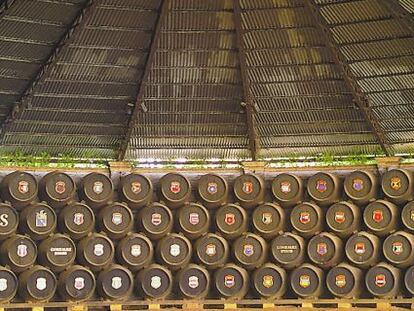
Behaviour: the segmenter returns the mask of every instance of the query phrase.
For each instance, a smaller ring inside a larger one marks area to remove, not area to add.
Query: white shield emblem
[[[176,244],[172,244],[171,246],[170,244],[170,254],[175,257],[178,257],[176,256],[180,255],[180,245]]]
[[[243,192],[247,194],[251,194],[253,191],[253,183],[251,182],[244,182],[242,188]]]
[[[82,213],[75,213],[74,215],[73,222],[77,225],[82,225],[84,222],[84,214]]]
[[[216,245],[212,244],[208,244],[206,247],[206,254],[209,256],[213,256],[217,253],[216,249]]]
[[[74,288],[78,290],[82,290],[85,286],[85,281],[83,277],[76,277],[74,281]]]
[[[37,289],[42,291],[42,290],[46,289],[47,285],[47,281],[46,278],[41,277],[36,279],[36,287]]]
[[[198,287],[199,285],[199,281],[198,277],[194,276],[190,276],[188,280],[188,284],[190,288],[194,289]]]
[[[134,194],[138,194],[142,191],[142,187],[140,182],[132,182],[131,185],[131,190]]]
[[[55,183],[55,189],[56,193],[61,194],[63,194],[66,190],[66,186],[65,182],[61,181],[59,181]]]
[[[46,227],[47,225],[47,212],[46,214],[45,210],[40,210],[42,211],[36,212],[36,216],[35,223],[36,227]]]
[[[27,246],[23,244],[21,244],[17,246],[17,255],[22,258],[26,256],[28,252],[27,251]]]
[[[93,251],[96,256],[98,256],[98,257],[103,255],[104,253],[104,248],[103,244],[95,244],[94,247],[94,251]]]
[[[162,221],[162,217],[161,214],[157,213],[155,213],[151,215],[151,223],[155,226],[156,226],[160,225]]]
[[[212,195],[213,195],[218,192],[218,187],[217,183],[213,182],[207,184],[207,192]]]
[[[103,192],[103,183],[99,181],[95,181],[93,185],[93,191],[97,194],[99,195],[100,194]]]
[[[197,225],[198,224],[200,220],[199,219],[199,214],[197,213],[190,213],[189,216],[189,220],[190,224],[195,225]]]
[[[112,288],[117,289],[121,288],[122,286],[122,278],[117,276],[112,278],[112,282],[111,284]]]
[[[26,181],[23,180],[18,182],[18,191],[23,194],[25,194],[29,192],[29,183]]]
[[[287,181],[283,181],[282,183],[281,181],[280,188],[281,192],[286,194],[291,192],[291,183]]]
[[[123,217],[121,213],[116,212],[112,214],[112,222],[114,225],[118,225],[122,224]]]
[[[0,278],[0,291],[4,291],[8,288],[7,279],[3,278]]]
[[[131,250],[130,252],[132,256],[136,257],[140,256],[142,252],[141,249],[141,245],[137,244],[133,244],[135,245],[131,245]]]
[[[161,287],[161,278],[158,276],[152,276],[151,279],[151,287],[155,289],[157,289]]]

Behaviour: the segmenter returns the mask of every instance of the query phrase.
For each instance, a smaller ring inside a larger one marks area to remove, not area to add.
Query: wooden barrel
[[[141,208],[147,205],[152,201],[153,193],[153,187],[151,181],[146,177],[142,175],[134,173],[121,177],[118,189],[118,191],[121,201],[127,203],[129,207],[136,209]]]
[[[0,247],[0,260],[2,264],[10,267],[14,272],[18,273],[23,271],[31,267],[35,263],[37,256],[37,247],[34,241],[30,238],[26,236],[22,235],[13,235],[2,243]]]
[[[96,282],[95,277],[91,270],[79,265],[75,265],[70,267],[66,270],[60,273],[58,281],[58,292],[61,298],[65,301],[77,302],[87,300],[91,298],[95,291],[96,286]]]
[[[290,278],[291,286],[294,293],[300,297],[305,298],[317,298],[322,296],[324,292],[325,275],[323,270],[311,264],[305,263],[300,266],[292,271]]]
[[[358,232],[351,236],[347,241],[345,247],[345,253],[349,261],[360,268],[368,268],[378,263],[380,254],[380,241],[378,237],[370,233],[366,232]]]
[[[39,195],[40,199],[45,201],[51,206],[55,208],[60,208],[68,204],[73,200],[76,193],[76,185],[73,179],[67,174],[63,172],[58,171],[54,171],[47,174],[43,176],[39,183]]]
[[[15,234],[19,223],[19,217],[17,211],[12,207],[8,204],[2,203],[0,203],[0,240],[3,240]]]
[[[283,173],[278,175],[273,179],[271,187],[272,193],[274,197],[279,204],[284,207],[292,207],[298,204],[303,201],[304,197],[304,191],[303,180],[294,174]]]
[[[9,269],[10,268],[2,267],[0,265],[0,301],[1,303],[5,303],[11,301],[16,295],[18,288],[18,280],[14,272]]]
[[[170,173],[163,176],[160,180],[160,195],[163,201],[171,208],[177,208],[188,202],[189,202],[191,194],[191,185],[188,179],[184,176],[180,174],[176,173]]]
[[[272,263],[267,263],[255,270],[252,277],[252,284],[255,292],[260,298],[271,299],[280,299],[285,294],[287,287],[287,275],[285,270]]]
[[[97,233],[93,233],[79,241],[77,245],[77,260],[79,263],[88,267],[93,271],[99,271],[103,269],[109,265],[112,261],[114,256],[114,246],[111,240],[105,235]]]
[[[210,224],[210,216],[208,210],[199,204],[194,203],[190,203],[181,207],[176,215],[178,227],[179,232],[183,233],[186,237],[192,240],[196,239],[208,232]]]
[[[57,224],[57,216],[54,210],[50,206],[43,203],[35,203],[31,205],[24,208],[20,214],[20,224],[19,229],[23,232],[31,236],[32,239],[36,240],[41,240],[46,238],[54,232],[56,228]]]
[[[29,302],[46,302],[50,300],[54,295],[56,291],[57,285],[57,280],[53,272],[45,267],[37,265],[23,272],[19,276],[19,287],[18,291],[19,295],[24,301]]]
[[[247,231],[247,213],[243,208],[238,205],[234,204],[228,204],[221,207],[217,211],[215,217],[215,224],[217,231],[227,239],[231,240],[237,238],[243,233]]]
[[[237,263],[247,270],[251,270],[255,269],[264,264],[264,263],[267,258],[267,243],[263,238],[258,235],[251,233],[245,233],[234,241],[232,248],[233,257]]]
[[[137,217],[139,229],[143,232],[152,240],[157,240],[165,236],[170,233],[173,227],[173,216],[169,208],[162,204],[158,203],[154,203],[140,210],[140,212]]]
[[[355,171],[350,174],[346,176],[344,183],[344,190],[347,196],[351,199],[353,203],[358,205],[363,206],[367,204],[371,201],[376,199],[378,195],[378,191],[379,185],[378,180],[374,173],[370,171]]]
[[[178,290],[178,296],[182,298],[189,299],[204,299],[209,292],[210,286],[210,276],[208,271],[203,267],[199,265],[193,264],[189,264],[188,266],[184,267],[177,273],[176,278],[176,286]]]
[[[319,205],[324,206],[328,206],[341,200],[341,193],[342,187],[341,182],[338,176],[331,173],[326,173],[320,172],[308,178],[307,187],[307,191],[310,197]]]
[[[77,202],[63,208],[59,215],[58,222],[61,232],[68,234],[73,240],[78,240],[86,236],[91,232],[95,231],[95,215],[91,208],[85,204]]]
[[[165,298],[170,295],[173,285],[172,272],[165,267],[157,264],[151,264],[151,265],[141,270],[137,275],[135,284],[139,297],[147,299],[161,299]]]
[[[400,281],[401,275],[401,271],[397,268],[389,264],[385,263],[380,263],[375,266],[369,269],[365,276],[365,284],[367,289],[369,293],[376,297],[383,298],[394,298],[398,296],[401,290],[401,285]]]
[[[80,190],[80,196],[87,204],[93,208],[99,208],[106,205],[112,201],[113,195],[113,184],[110,178],[104,174],[98,173],[93,172],[83,177],[81,181]]]
[[[327,288],[334,296],[342,298],[359,298],[363,290],[363,271],[346,263],[342,263],[332,268],[328,273],[326,279]]]
[[[19,209],[31,203],[36,199],[38,192],[38,186],[36,178],[31,174],[26,172],[20,171],[16,171],[11,173],[4,177],[0,184],[1,198],[5,201],[10,202],[14,207]]]
[[[384,194],[388,199],[396,204],[404,204],[411,200],[413,200],[414,196],[413,179],[413,173],[410,171],[402,169],[391,169],[385,173],[382,177],[381,186]]]
[[[359,231],[361,223],[361,215],[360,208],[352,203],[344,201],[333,204],[331,207],[329,207],[326,213],[326,222],[330,230],[332,230],[334,233],[342,238],[345,238],[351,235],[355,232]]]
[[[336,266],[343,258],[343,243],[341,239],[337,236],[331,233],[323,232],[311,238],[309,242],[308,241],[307,251],[309,258],[313,263],[324,269],[327,269]]]
[[[300,235],[304,237],[310,237],[322,231],[323,227],[323,213],[321,209],[318,205],[311,203],[306,202],[298,205],[294,207],[290,215],[290,221],[294,230]]]
[[[264,180],[260,177],[256,175],[250,174],[244,174],[239,176],[235,179],[233,188],[234,194],[236,199],[242,207],[247,208],[252,208],[264,202],[265,185]]]
[[[414,264],[414,235],[403,231],[397,231],[386,238],[383,243],[383,253],[386,259],[395,266],[399,268],[406,268]]]
[[[154,252],[152,242],[144,234],[133,233],[128,235],[119,242],[116,248],[116,255],[119,263],[127,267],[132,271],[137,271],[149,265],[152,261]]]
[[[228,185],[225,179],[220,176],[216,174],[207,174],[200,177],[198,184],[197,191],[198,189],[198,195],[206,208],[213,209],[223,205],[227,203],[228,197]]]
[[[398,225],[398,209],[396,205],[390,202],[382,200],[378,200],[371,203],[364,209],[363,216],[364,222],[368,229],[372,232],[379,236],[385,236],[393,232],[397,229]]]
[[[223,266],[223,265],[227,263],[229,256],[229,246],[227,240],[220,236],[212,233],[208,233],[201,237],[196,241],[194,246],[195,252],[195,257],[197,262],[205,266],[208,270],[213,270]]]
[[[285,212],[279,205],[271,203],[264,203],[254,209],[252,216],[252,222],[254,231],[261,236],[266,239],[271,239],[283,232],[286,226],[285,219]]]
[[[274,261],[278,264],[285,269],[291,269],[295,268],[299,266],[304,262],[305,258],[306,251],[305,244],[305,240],[301,236],[288,232],[286,232],[274,238],[271,244],[271,254]]]
[[[164,265],[171,270],[174,271],[178,270],[186,265],[190,262],[192,254],[192,247],[191,243],[184,235],[172,233],[161,239],[157,244],[156,251],[156,255],[159,263]]]
[[[134,223],[134,218],[130,208],[126,205],[118,202],[108,205],[100,209],[98,216],[98,223],[100,230],[106,233],[110,238],[115,240],[120,239],[124,237],[133,229]]]
[[[119,300],[128,298],[131,294],[133,290],[134,285],[134,281],[132,273],[126,268],[117,264],[113,264],[99,272],[97,279],[97,284],[96,288],[98,293],[102,298],[112,300]]]
[[[234,264],[229,263],[215,271],[214,276],[214,286],[219,296],[224,298],[239,299],[243,298],[247,294],[249,287],[249,277],[248,272],[244,269]]]
[[[401,219],[403,224],[409,231],[414,232],[414,201],[411,201],[405,205],[401,212]]]
[[[63,234],[56,234],[40,242],[38,249],[38,262],[52,270],[54,272],[60,272],[64,270],[74,263],[76,256],[76,247],[73,241],[67,236]]]
[[[414,295],[414,266],[412,266],[406,270],[404,277],[404,281],[405,287],[411,295]]]

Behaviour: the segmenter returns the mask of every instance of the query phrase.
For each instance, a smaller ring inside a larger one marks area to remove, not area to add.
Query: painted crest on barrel
[[[83,224],[84,222],[84,214],[82,213],[75,213],[73,217],[73,220],[74,224],[78,225],[79,226]]]
[[[85,279],[82,277],[76,277],[74,280],[74,288],[78,290],[82,290],[85,286]]]
[[[319,179],[321,180],[317,180],[316,185],[316,190],[321,193],[323,193],[327,191],[327,182],[325,180]]]
[[[55,189],[56,193],[61,194],[63,194],[66,190],[66,183],[63,181],[57,181],[55,184]]]
[[[178,244],[173,244],[171,245],[170,246],[170,255],[174,257],[176,257],[180,255],[181,251],[180,245]]]
[[[209,182],[207,185],[207,192],[212,195],[216,194],[218,190],[218,184],[214,182]]]
[[[235,214],[231,213],[226,213],[225,216],[225,223],[228,225],[233,225],[235,222]]]
[[[94,245],[94,249],[93,251],[95,255],[99,257],[103,255],[104,253],[104,245],[102,244],[96,244]]]
[[[243,182],[242,189],[243,192],[247,194],[251,194],[253,191],[254,190],[253,183],[249,181],[245,181],[247,182]]]
[[[104,187],[103,183],[99,181],[95,181],[93,184],[93,189],[94,193],[98,194],[98,195],[102,193],[104,189]]]
[[[28,253],[28,249],[27,245],[23,244],[21,244],[17,246],[17,256],[22,258],[26,256]]]
[[[271,275],[265,275],[264,274],[262,283],[265,288],[269,288],[273,286],[274,285],[273,276]]]
[[[139,182],[136,181],[131,183],[131,190],[134,194],[138,194],[141,193],[142,189],[142,186],[140,182]]]
[[[365,247],[365,243],[356,243],[354,249],[354,250],[356,254],[360,254],[360,255],[365,253],[366,249]]]
[[[334,215],[335,222],[340,223],[341,223],[345,222],[346,218],[345,217],[345,213],[342,211],[339,211],[335,212],[335,217]]]
[[[47,285],[47,281],[46,278],[40,277],[36,279],[36,287],[37,289],[42,291],[42,290],[46,289]]]
[[[380,274],[375,276],[375,282],[376,286],[380,287],[384,287],[386,284],[386,278],[384,274]]]
[[[306,288],[310,286],[310,276],[308,275],[301,275],[299,280],[299,284],[302,288]]]
[[[0,278],[0,292],[7,290],[8,286],[8,284],[7,279],[3,278]]]
[[[403,253],[403,244],[401,242],[397,241],[393,243],[392,244],[392,252],[396,255],[401,255],[399,254]]]
[[[383,212],[380,210],[374,210],[373,213],[372,217],[374,222],[378,223],[382,221],[383,221]]]
[[[263,224],[268,225],[272,223],[273,222],[272,217],[272,213],[268,212],[266,212],[262,214],[262,220]]]
[[[413,222],[414,221],[414,209],[410,211],[410,218]]]
[[[303,224],[308,224],[311,220],[311,216],[309,212],[301,212],[299,216],[299,221]]]
[[[151,223],[155,226],[157,226],[161,224],[162,222],[162,215],[158,213],[153,213],[151,216]]]
[[[199,214],[197,213],[190,213],[189,216],[189,223],[193,225],[195,225],[199,224],[200,220],[199,218]]]
[[[401,180],[400,178],[395,176],[390,179],[390,187],[394,190],[396,191],[400,189],[402,185],[401,184]]]
[[[117,276],[116,276],[112,278],[112,280],[111,284],[112,288],[116,289],[116,290],[122,287],[122,278]]]
[[[249,257],[253,255],[254,253],[254,249],[253,245],[249,244],[247,244],[243,246],[243,251],[244,255]]]
[[[318,243],[317,246],[317,253],[320,255],[325,255],[327,252],[327,248],[328,248],[326,243]]]
[[[335,277],[335,283],[337,287],[342,288],[346,285],[346,279],[345,275],[341,274]]]
[[[142,252],[141,247],[141,245],[137,244],[133,244],[132,246],[131,244],[131,248],[130,252],[132,256],[136,257],[140,256]]]
[[[45,210],[41,210],[38,212],[36,212],[35,221],[35,226],[38,227],[47,227],[47,223],[48,219],[47,212],[46,214]]]
[[[224,281],[224,285],[229,288],[233,287],[235,284],[235,277],[232,275],[225,275]]]
[[[122,213],[116,212],[112,214],[112,222],[114,225],[118,225],[122,224],[123,220],[123,216]]]
[[[150,283],[152,288],[156,289],[160,288],[162,284],[161,277],[157,276],[152,276],[151,279],[151,283]]]
[[[291,192],[291,183],[287,181],[283,181],[282,183],[281,181],[280,187],[280,191],[285,194],[287,194]]]
[[[170,191],[175,194],[178,194],[181,190],[181,186],[180,182],[176,181],[172,181],[170,184]]]
[[[188,286],[193,289],[197,288],[199,285],[199,280],[197,276],[190,276],[188,280]]]
[[[29,192],[29,183],[26,181],[24,180],[22,180],[18,182],[18,190],[21,194],[25,194]]]
[[[352,187],[354,190],[359,192],[359,191],[363,190],[364,186],[364,181],[362,179],[358,178],[357,178],[352,181]]]
[[[216,255],[217,251],[216,249],[216,245],[214,244],[207,244],[206,248],[206,252],[205,253],[209,256],[211,257],[212,256]]]

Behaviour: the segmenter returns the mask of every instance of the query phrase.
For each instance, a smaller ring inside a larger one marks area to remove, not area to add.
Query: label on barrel
[[[0,227],[4,227],[8,226],[9,222],[8,219],[9,215],[7,214],[1,214],[0,217]]]
[[[253,192],[254,188],[253,183],[249,181],[245,181],[247,182],[243,182],[242,189],[243,192],[247,194],[251,194]]]
[[[74,288],[78,290],[82,290],[85,286],[85,279],[82,277],[76,277],[74,280]]]
[[[193,225],[197,225],[200,221],[200,218],[198,213],[190,213],[189,216],[189,223]]]
[[[47,227],[47,223],[48,219],[47,212],[46,214],[45,210],[41,210],[38,212],[36,212],[35,221],[35,226],[38,227]]]
[[[375,276],[375,285],[379,287],[384,287],[386,284],[386,276],[384,274],[380,274]]]
[[[47,285],[47,281],[46,278],[40,277],[36,279],[36,288],[41,291],[45,289],[46,289]]]
[[[180,182],[176,181],[172,181],[170,184],[170,191],[175,194],[178,194],[181,190],[181,186]]]
[[[216,194],[218,190],[218,184],[214,182],[211,182],[207,183],[207,192],[212,195]]]
[[[291,183],[288,181],[282,181],[280,184],[280,191],[285,194],[287,194],[291,192],[292,191],[291,188]]]
[[[193,289],[197,288],[199,285],[199,278],[196,276],[190,276],[188,279],[188,286]]]
[[[71,247],[52,247],[51,249],[50,247],[50,252],[52,252],[54,256],[66,256],[73,251]]]
[[[306,288],[310,286],[310,276],[308,275],[301,275],[299,280],[299,284],[302,288]]]
[[[392,243],[392,252],[397,255],[401,255],[399,254],[403,253],[403,245],[402,243],[397,241],[397,242]]]
[[[335,285],[340,288],[342,288],[346,286],[346,276],[341,274],[342,275],[337,275],[335,278]]]
[[[209,256],[211,257],[212,256],[216,255],[217,251],[216,249],[216,245],[214,244],[209,244],[206,247],[206,249],[205,253]]]
[[[121,213],[116,212],[112,214],[112,222],[114,225],[118,225],[122,224],[123,220],[123,217]]]
[[[311,216],[309,212],[301,212],[299,216],[299,221],[303,224],[308,224],[311,220]]]
[[[344,221],[346,220],[345,213],[341,211],[336,211],[338,212],[335,212],[334,218],[335,222],[340,223],[346,222]]]
[[[253,255],[254,253],[254,249],[253,245],[249,244],[247,244],[243,246],[243,251],[244,255],[248,256],[249,257]]]
[[[232,288],[235,284],[235,277],[232,275],[225,275],[224,281],[224,285],[229,288]]]
[[[162,283],[161,277],[157,276],[152,276],[151,278],[151,282],[150,284],[152,288],[157,289],[161,287]]]
[[[94,249],[93,251],[95,255],[99,257],[103,255],[104,253],[104,245],[102,244],[96,244],[94,245]]]
[[[8,284],[7,279],[3,278],[0,278],[0,290],[1,292],[7,290],[8,286]]]
[[[233,225],[235,222],[235,216],[236,218],[235,214],[231,213],[226,213],[225,216],[225,220],[224,220],[227,225]]]
[[[55,184],[55,189],[56,193],[61,194],[63,194],[66,190],[66,183],[63,181],[57,181]]]
[[[103,183],[99,181],[95,181],[93,184],[93,189],[94,193],[99,195],[100,194],[104,191],[104,185]]]
[[[365,245],[365,243],[356,243],[354,248],[355,252],[355,253],[360,254],[364,254],[366,250]]]
[[[324,255],[328,252],[327,251],[328,248],[326,243],[318,243],[317,246],[317,253],[320,255]]]
[[[374,210],[372,215],[372,219],[377,223],[379,223],[384,219],[383,215],[383,211],[379,210]]]
[[[140,182],[136,181],[131,183],[131,190],[134,194],[138,194],[142,192],[142,186]]]
[[[162,222],[162,215],[158,213],[153,213],[151,216],[151,223],[155,226],[157,226],[161,224]]]
[[[116,276],[111,279],[111,284],[112,288],[116,289],[116,290],[121,288],[122,286],[122,278],[117,276]]]
[[[264,274],[262,283],[265,288],[271,288],[273,285],[274,284],[273,277],[272,275],[265,275]]]
[[[23,257],[27,256],[28,252],[27,249],[27,245],[21,244],[17,246],[17,256],[22,258]]]
[[[322,193],[326,192],[328,188],[327,186],[327,182],[324,180],[321,179],[316,181],[316,190],[321,193]]]
[[[170,254],[175,257],[179,256],[181,252],[180,245],[178,244],[174,244],[170,245]]]
[[[268,225],[272,223],[273,222],[272,217],[272,213],[266,212],[265,211],[262,215],[262,220],[263,224]]]
[[[390,179],[390,187],[394,190],[396,191],[400,189],[401,187],[401,179],[399,177],[395,176]]]
[[[131,245],[131,250],[130,252],[132,256],[136,257],[140,256],[142,252],[141,249],[141,245],[137,244],[133,244],[135,245]]]
[[[73,217],[73,223],[79,226],[83,224],[84,222],[84,214],[82,213],[75,213]]]
[[[21,194],[25,194],[29,192],[29,183],[26,181],[23,180],[18,182],[18,190]]]
[[[354,190],[359,192],[360,191],[364,189],[364,181],[362,180],[363,179],[357,178],[352,181],[352,187]]]

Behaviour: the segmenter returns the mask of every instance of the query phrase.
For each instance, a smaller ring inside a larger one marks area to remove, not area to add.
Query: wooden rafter
[[[306,6],[311,13],[317,27],[321,34],[325,35],[325,42],[334,56],[335,62],[342,71],[342,75],[348,88],[352,93],[356,104],[361,111],[366,121],[370,127],[384,153],[388,156],[389,154],[390,145],[377,117],[374,115],[371,107],[369,98],[367,97],[358,83],[358,79],[353,72],[346,59],[335,40],[331,32],[330,27],[323,16],[318,5],[312,0],[305,0]]]
[[[246,116],[247,128],[249,140],[249,145],[253,161],[256,160],[260,147],[260,143],[256,129],[254,115],[256,112],[253,101],[253,98],[250,87],[250,81],[247,70],[246,55],[246,50],[243,38],[243,33],[244,31],[242,26],[241,11],[239,0],[233,0],[233,12],[237,43],[240,71],[242,84],[244,105],[246,110]]]
[[[411,34],[414,34],[414,20],[410,13],[411,12],[409,12],[403,8],[398,0],[379,0],[382,5],[390,12],[392,17],[400,21],[403,26],[411,32]]]
[[[160,7],[158,16],[154,32],[152,38],[148,55],[146,62],[144,71],[139,85],[134,107],[129,120],[124,138],[121,143],[119,150],[118,158],[119,162],[124,160],[135,125],[136,125],[139,113],[145,112],[144,101],[144,95],[145,89],[147,82],[153,63],[155,59],[155,54],[159,43],[159,39],[161,32],[162,25],[165,18],[169,9],[169,0],[162,0]]]
[[[97,1],[89,0],[83,4],[75,18],[65,31],[64,33],[55,44],[52,50],[43,63],[21,95],[19,101],[14,105],[2,125],[0,131],[0,141],[4,144],[4,137],[16,119],[19,119],[25,109],[30,106],[34,95],[34,89],[39,84],[56,61],[59,54],[65,44],[67,44],[70,39],[73,35],[75,28],[76,28],[85,23],[96,5]]]

